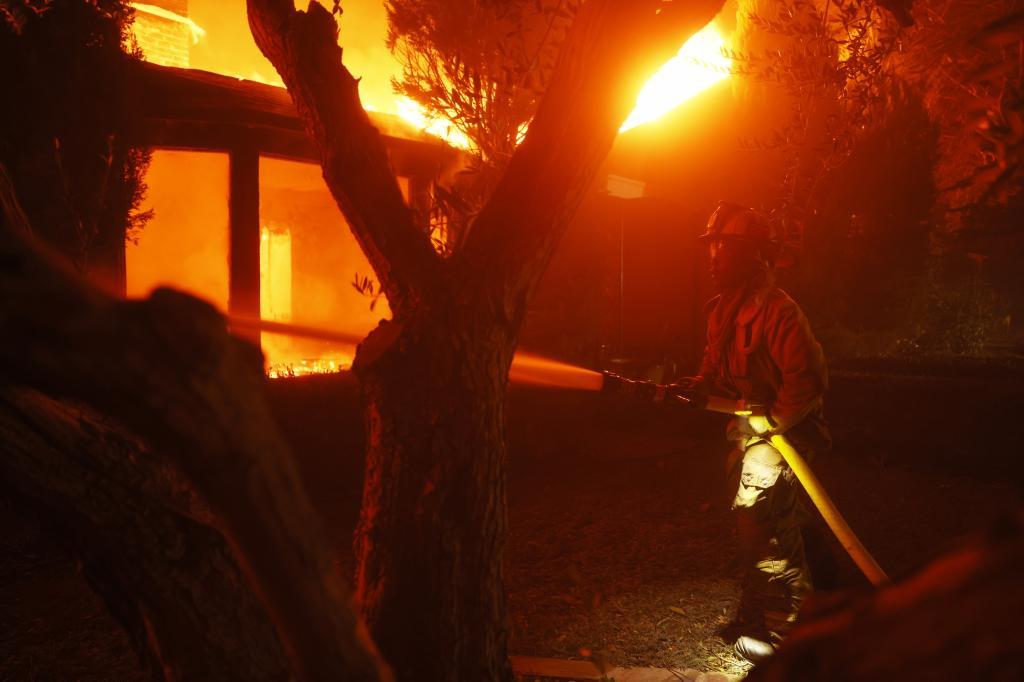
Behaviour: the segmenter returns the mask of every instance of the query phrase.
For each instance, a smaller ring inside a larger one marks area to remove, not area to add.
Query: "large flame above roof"
[[[675,108],[685,101],[720,81],[728,77],[732,61],[722,52],[726,42],[713,21],[686,42],[675,57],[665,64],[646,84],[638,97],[636,106],[621,128],[620,133],[656,119]]]
[[[205,69],[280,86],[280,80],[253,44],[245,18],[244,0],[193,0],[189,6],[189,16],[180,16],[149,3],[137,2],[130,3],[142,14],[186,26],[192,42],[192,67]],[[365,77],[360,91],[367,109],[398,116],[414,126],[461,148],[472,148],[471,142],[450,121],[432,116],[419,104],[390,92],[389,81],[400,72],[400,66],[383,45],[387,22],[381,6],[353,6],[345,15],[358,30],[349,29],[341,34],[346,40],[346,58],[355,73]],[[686,42],[675,57],[665,64],[647,83],[640,94],[634,109],[619,131],[625,131],[660,117],[686,100],[728,76],[732,61],[721,52],[725,42],[715,23],[711,23]],[[209,33],[195,21],[211,22]]]

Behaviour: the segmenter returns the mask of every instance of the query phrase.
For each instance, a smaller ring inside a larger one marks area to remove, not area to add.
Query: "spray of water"
[[[228,315],[229,325],[232,331],[250,332],[258,331],[312,339],[349,345],[353,348],[361,342],[365,335],[353,333],[292,324],[239,316]]]
[[[514,357],[510,371],[510,383],[594,391],[602,390],[603,378],[601,373],[524,352],[518,352]]]
[[[510,382],[514,384],[596,391],[602,390],[603,377],[601,373],[529,353],[518,352],[514,357],[510,371]],[[363,340],[362,335],[358,334],[236,316],[228,316],[229,324],[233,330],[247,332],[260,331],[315,339],[348,345],[353,348]]]

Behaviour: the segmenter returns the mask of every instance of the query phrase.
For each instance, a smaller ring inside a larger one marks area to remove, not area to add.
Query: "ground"
[[[735,671],[740,670],[720,632],[737,604],[739,580],[722,466],[721,420],[716,416],[611,400],[598,395],[535,389],[514,389],[510,399],[510,538],[508,576],[513,653],[533,656],[606,658],[610,664]],[[836,372],[828,408],[837,444],[834,452],[817,460],[815,469],[854,529],[894,580],[907,576],[1020,502],[1024,480],[1013,457],[1013,425],[1024,404],[1021,375],[985,370],[900,374],[874,369]],[[123,635],[66,556],[7,505],[0,510],[0,680],[144,680]],[[348,378],[315,378],[273,383],[270,398],[297,453],[311,495],[332,532],[341,571],[352,572],[351,535],[358,508],[361,426],[356,391]],[[866,589],[866,582],[841,554],[843,582],[848,589]]]

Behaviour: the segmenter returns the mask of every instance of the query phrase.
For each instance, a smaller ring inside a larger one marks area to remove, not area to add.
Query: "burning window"
[[[378,287],[361,290],[351,284],[355,278],[372,280],[373,272],[325,184],[319,165],[264,157],[260,161],[261,268],[261,315],[264,319],[364,335],[390,314],[385,300],[377,295]],[[336,371],[350,367],[355,348],[344,344],[265,332],[260,337],[270,377]],[[403,191],[407,191],[408,183],[402,181]]]
[[[262,320],[333,330],[361,337],[390,315],[386,300],[380,296],[370,266],[323,181],[319,165],[271,158],[260,158],[259,305]],[[206,300],[223,312],[228,310],[230,272],[228,194],[229,163],[227,154],[156,150],[146,178],[148,186],[147,207],[155,213],[135,243],[126,245],[126,292],[131,297],[145,297],[157,286],[175,287]],[[262,332],[260,339],[270,377],[339,371],[350,367],[355,348],[348,344]],[[353,286],[354,279],[373,286]],[[399,182],[407,196],[408,181]]]
[[[140,233],[136,242],[126,244],[126,295],[133,297],[143,297],[159,286],[174,287],[206,300],[223,312],[227,310],[229,269],[228,160],[227,154],[156,150],[145,178],[148,188],[145,209],[153,209],[153,218]]]
[[[285,227],[272,223],[261,228],[260,260],[260,319],[279,322],[290,322],[292,318],[292,287],[291,232]]]

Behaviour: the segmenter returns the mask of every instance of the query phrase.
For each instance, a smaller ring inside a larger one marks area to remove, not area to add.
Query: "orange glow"
[[[260,315],[263,320],[288,324],[292,319],[293,300],[292,295],[292,244],[291,231],[286,227],[275,225],[261,228],[260,259]],[[323,348],[312,347],[289,336],[264,332],[261,336],[261,345],[265,359],[265,371],[270,378],[287,377],[338,372],[351,366],[355,350],[348,343],[341,348],[334,346]]]
[[[401,74],[401,66],[385,45],[387,21],[383,3],[348,3],[345,8],[339,40],[344,50],[345,64],[354,75],[360,78],[360,96],[366,110],[396,115],[416,128],[446,141],[455,147],[468,148],[470,141],[447,120],[429,117],[421,105],[392,91],[391,80]],[[191,31],[191,44],[188,54],[190,67],[280,87],[284,84],[276,71],[255,46],[247,23],[245,0],[190,0],[188,8],[189,17],[179,16],[144,3],[133,3],[139,13],[162,18],[182,25]],[[159,63],[165,63],[154,49],[146,58]],[[136,31],[143,53],[147,53],[147,44],[140,32]]]
[[[391,317],[386,298],[375,300],[355,290],[351,283],[356,275],[372,277],[372,270],[327,190],[318,165],[263,158],[260,165],[260,314],[266,323],[231,319],[232,329],[259,331],[269,376],[288,376],[337,371],[351,367],[356,344],[383,318]],[[156,150],[146,176],[148,188],[144,209],[153,209],[154,215],[133,243],[126,244],[126,295],[145,298],[158,286],[172,287],[205,299],[223,313],[228,311],[229,253],[228,201],[228,161],[227,154]],[[335,329],[342,325],[348,331],[325,338],[280,333],[275,324]],[[407,193],[408,178],[400,178],[400,186]]]
[[[318,165],[263,157],[260,164],[261,268],[261,316],[264,321],[317,329],[336,329],[342,324],[347,332],[325,335],[279,333],[271,326],[264,326],[261,341],[268,377],[280,377],[335,372],[350,368],[355,352],[355,346],[381,319],[391,317],[387,302],[382,296],[375,300],[356,290],[351,283],[357,276],[372,277],[372,270],[327,188]],[[403,191],[407,191],[407,179],[399,178]]]
[[[722,52],[726,42],[713,21],[690,38],[680,49],[677,55],[663,66],[646,84],[639,95],[634,109],[620,129],[620,133],[656,119],[718,82],[728,77],[733,62]]]
[[[142,210],[153,210],[153,218],[140,233],[136,242],[126,244],[126,294],[130,297],[146,297],[158,286],[171,286],[204,299],[223,312],[228,308],[228,158],[226,154],[156,150],[153,155],[145,180],[149,187]]]
[[[138,13],[150,14],[170,22],[180,24],[188,29],[192,44],[198,43],[200,39],[206,35],[206,31],[190,18],[153,4],[137,2],[130,2],[130,6]]]
[[[471,149],[471,142],[450,121],[429,116],[420,104],[392,92],[391,79],[401,75],[401,65],[385,46],[387,19],[382,3],[351,3],[346,7],[339,40],[344,50],[346,66],[360,79],[360,95],[366,109],[398,116],[420,130],[444,140],[456,148]],[[282,83],[276,72],[255,46],[248,28],[244,0],[190,0],[188,17],[175,17],[191,32],[190,66],[281,87]],[[639,95],[636,106],[621,128],[620,133],[657,118],[729,75],[732,61],[721,52],[726,42],[715,24],[711,23],[684,44],[677,55],[649,80]],[[146,3],[132,3],[141,12],[150,12],[152,7]]]
[[[394,110],[387,113],[394,113],[420,130],[436,137],[443,139],[451,145],[463,149],[470,149],[473,145],[467,136],[446,119],[429,116],[423,106],[407,97],[396,97]]]
[[[291,337],[276,334],[262,333],[261,344],[265,359],[265,371],[268,377],[274,379],[319,374],[335,373],[350,369],[355,355],[354,346],[344,350],[336,346],[323,352],[311,352],[308,357],[302,357],[302,351],[295,349],[304,347],[302,343]],[[306,343],[305,348],[311,347]]]
[[[291,232],[285,228],[272,229],[265,226],[261,229],[260,260],[260,314],[262,319],[267,320],[286,322],[290,321],[292,316],[292,287]]]

